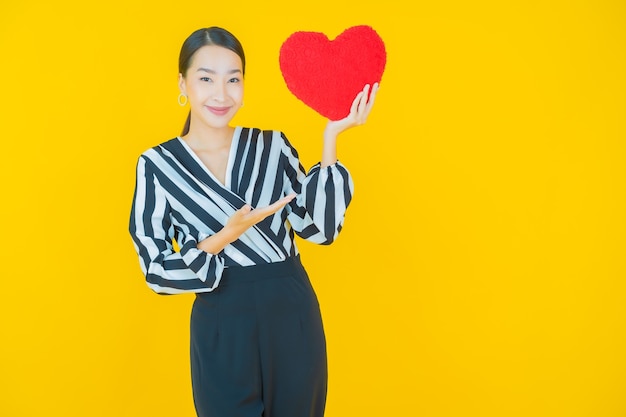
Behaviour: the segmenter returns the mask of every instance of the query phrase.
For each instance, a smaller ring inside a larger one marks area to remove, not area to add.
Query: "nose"
[[[213,99],[218,102],[224,102],[225,100],[225,86],[221,83],[215,83],[212,96]]]

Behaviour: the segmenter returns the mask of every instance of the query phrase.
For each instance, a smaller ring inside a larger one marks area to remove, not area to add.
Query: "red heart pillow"
[[[296,32],[289,36],[280,48],[279,61],[281,72],[288,88],[299,100],[323,116],[331,120],[338,120],[346,117],[349,113],[352,102],[365,85],[380,82],[386,63],[386,53],[385,46],[381,38],[371,27],[362,25],[348,28],[333,40],[329,40],[327,36],[318,32]]]

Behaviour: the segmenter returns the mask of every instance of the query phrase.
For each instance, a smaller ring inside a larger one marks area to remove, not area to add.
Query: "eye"
[[[212,80],[208,77],[201,77],[200,80],[205,82],[209,82]]]
[[[228,81],[231,83],[236,83],[240,82],[240,79],[235,77],[236,78],[232,78]]]

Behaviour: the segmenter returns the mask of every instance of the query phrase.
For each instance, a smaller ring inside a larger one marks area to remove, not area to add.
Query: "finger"
[[[272,209],[273,212],[277,211],[288,204],[290,202],[295,198],[296,194],[294,193],[280,199],[275,202],[267,207],[268,208]]]
[[[355,115],[357,113],[359,106],[359,105],[364,94],[364,92],[362,91],[360,91],[355,98],[351,106],[350,113],[351,115]]]
[[[253,211],[251,206],[247,204],[235,211],[235,213],[231,216],[232,217],[228,220],[235,223],[247,222],[248,220],[247,219],[252,215],[251,212]]]
[[[370,88],[370,84],[366,84],[361,92],[361,96],[356,111],[354,115],[356,124],[359,125],[364,123],[367,117],[367,109],[368,97]]]
[[[367,83],[362,91],[362,94],[361,99],[358,106],[358,114],[362,114],[367,104],[368,100],[368,94],[370,89],[370,85],[368,84]]]
[[[379,89],[379,84],[377,83],[375,83],[370,94],[368,102],[368,108],[371,108],[373,105],[377,94]]]
[[[366,106],[364,113],[364,117],[366,120],[369,115],[374,104],[379,87],[379,83],[375,83],[369,96],[369,99]]]
[[[265,207],[255,209],[256,215],[262,218],[268,217],[270,215],[275,213],[284,207],[296,197],[296,193],[291,193],[293,194],[288,195]]]
[[[292,193],[282,198],[287,200],[287,202],[291,202],[292,200],[296,198],[297,194],[296,193]]]

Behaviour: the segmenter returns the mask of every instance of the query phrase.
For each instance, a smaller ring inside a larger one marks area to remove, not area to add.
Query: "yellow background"
[[[280,44],[296,30],[322,31],[332,38],[351,25],[366,24],[375,28],[387,44],[388,61],[377,102],[368,124],[341,137],[340,157],[353,174],[357,189],[340,239],[329,248],[299,243],[321,303],[328,339],[330,378],[327,416],[451,416],[616,417],[626,415],[626,163],[626,3],[619,1],[455,1],[423,3],[356,1],[285,2],[130,1],[86,2],[26,0],[1,2],[0,11],[0,112],[2,204],[0,208],[5,245],[1,252],[0,353],[0,416],[193,417],[188,361],[188,321],[192,296],[159,297],[145,286],[127,229],[136,158],[142,151],[179,133],[187,111],[176,104],[178,51],[185,37],[197,28],[213,25],[227,27],[241,39],[248,57],[245,104],[235,123],[285,131],[309,167],[319,159],[324,120],[288,92],[277,67]]]

